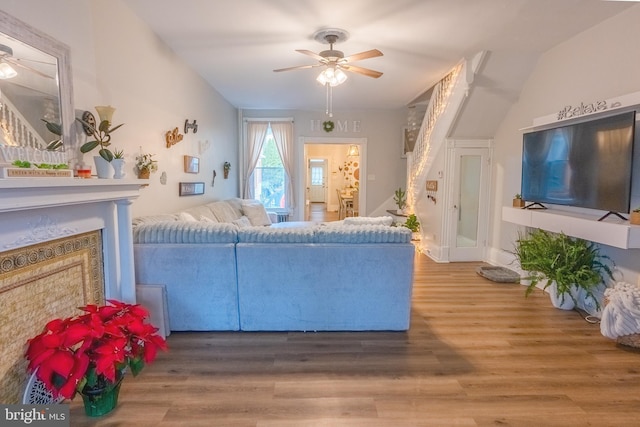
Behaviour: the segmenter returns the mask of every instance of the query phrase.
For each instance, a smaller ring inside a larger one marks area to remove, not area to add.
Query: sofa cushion
[[[390,216],[383,216],[379,217],[348,217],[344,219],[343,224],[346,225],[380,225],[391,226],[393,223],[393,218]]]
[[[217,201],[205,205],[215,216],[219,222],[224,223],[230,223],[237,219],[241,218],[241,214],[235,211],[230,204],[225,201]]]
[[[138,244],[143,243],[237,243],[237,228],[234,224],[212,223],[201,221],[192,222],[180,221],[174,221],[172,222],[167,222],[145,223],[141,224],[133,230],[133,241]]]
[[[353,226],[343,225],[345,226],[327,227],[320,227],[316,230],[317,240],[318,243],[347,243],[351,244],[370,243],[411,243],[412,231],[405,227],[392,227],[380,225],[361,225]]]
[[[238,243],[315,243],[316,239],[313,227],[289,228],[272,228],[260,226],[243,228],[238,231]]]
[[[242,207],[242,199],[238,198],[231,198],[224,201],[234,210],[234,212],[236,217],[238,218],[242,216],[243,216]]]
[[[248,217],[250,221],[253,226],[262,226],[271,225],[271,221],[268,215],[264,206],[260,201],[256,200],[242,200],[242,207],[244,215]]]
[[[205,205],[199,205],[190,208],[183,211],[195,218],[195,220],[199,220],[203,217],[209,218],[213,221],[217,222],[221,222],[216,217],[212,211]]]

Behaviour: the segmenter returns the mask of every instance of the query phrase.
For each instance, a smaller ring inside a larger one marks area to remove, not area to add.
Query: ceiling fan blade
[[[341,64],[340,67],[348,71],[353,72],[374,78],[378,78],[384,74],[381,72],[365,68],[351,65],[347,64]]]
[[[272,70],[275,72],[289,71],[292,70],[305,69],[317,67],[324,65],[322,64],[316,64],[312,65],[308,65],[296,66],[285,68]]]
[[[352,62],[376,57],[383,56],[382,52],[376,49],[371,49],[373,50],[366,51],[351,55],[343,59],[342,61],[347,62]]]
[[[4,58],[4,62],[5,61],[11,64],[29,71],[34,73],[40,76],[45,78],[54,79],[54,77],[41,72],[33,68],[23,64],[15,60],[7,58]]]
[[[299,49],[295,51],[309,56],[319,61],[326,61],[326,59],[318,54],[314,52],[307,50],[301,49]]]

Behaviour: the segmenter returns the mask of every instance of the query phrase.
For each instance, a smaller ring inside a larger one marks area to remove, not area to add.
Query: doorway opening
[[[337,219],[340,204],[337,190],[358,189],[358,200],[360,206],[366,206],[366,183],[364,177],[366,177],[366,138],[302,138],[303,144],[302,157],[299,163],[305,168],[300,175],[305,177],[304,185],[300,186],[298,201],[300,212],[304,212],[303,221],[316,221],[319,216],[333,219]],[[357,154],[353,149],[349,153],[351,145],[357,147]],[[323,210],[323,215],[319,215],[319,210]],[[365,210],[361,208],[361,213]]]

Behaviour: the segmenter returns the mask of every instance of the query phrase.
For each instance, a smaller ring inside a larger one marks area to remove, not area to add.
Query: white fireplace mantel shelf
[[[138,197],[140,188],[145,185],[138,180],[92,179],[66,178],[17,178],[13,179],[0,179],[0,212],[42,208],[74,204],[81,204],[128,199],[134,199]]]
[[[135,302],[135,279],[133,263],[133,250],[131,204],[139,195],[139,190],[147,184],[142,180],[55,178],[17,178],[15,179],[0,179],[0,252],[10,250],[90,231],[102,230],[105,291],[105,296],[127,302]]]

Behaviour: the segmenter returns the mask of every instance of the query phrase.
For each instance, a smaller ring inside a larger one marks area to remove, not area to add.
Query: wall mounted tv
[[[553,128],[525,133],[523,137],[522,178],[521,194],[523,199],[531,204],[526,207],[541,206],[545,203],[603,210],[613,213],[628,213],[630,206],[635,126],[635,110],[623,113]]]

